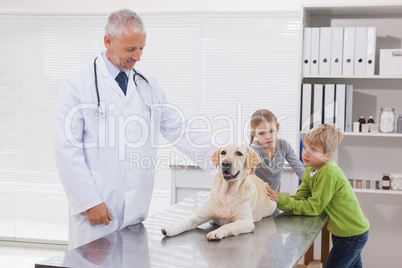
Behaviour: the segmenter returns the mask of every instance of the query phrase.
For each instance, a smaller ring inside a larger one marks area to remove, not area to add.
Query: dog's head
[[[211,159],[212,162],[219,168],[223,178],[227,181],[233,181],[244,177],[250,173],[250,169],[255,166],[261,161],[259,156],[251,148],[245,145],[236,146],[232,144],[221,148],[214,153]]]

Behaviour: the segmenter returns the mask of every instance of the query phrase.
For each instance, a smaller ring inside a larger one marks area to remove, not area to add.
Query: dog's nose
[[[231,166],[231,162],[229,160],[225,159],[223,160],[221,165],[223,166],[221,167],[227,167],[227,168]]]

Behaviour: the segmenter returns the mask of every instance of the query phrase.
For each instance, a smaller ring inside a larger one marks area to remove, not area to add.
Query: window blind
[[[0,33],[2,37],[0,44],[0,196],[1,203],[0,209],[3,213],[0,217],[0,237],[4,237],[8,240],[23,241],[52,241],[52,243],[64,243],[67,238],[68,206],[61,183],[58,177],[54,160],[55,106],[56,98],[63,79],[74,69],[96,56],[102,48],[104,16],[57,15],[0,15]]]
[[[63,192],[55,167],[53,150],[55,102],[62,80],[75,68],[97,55],[101,48],[103,37],[102,25],[105,19],[100,16],[60,16],[18,15],[1,15],[0,20],[2,40],[0,44],[0,111],[1,126],[0,131],[0,189],[6,189],[16,192],[30,192],[59,193]]]
[[[157,78],[167,94],[169,101],[180,108],[188,120],[194,116],[205,116],[211,123],[217,143],[239,140],[248,143],[248,137],[242,134],[247,133],[248,120],[255,109],[266,108],[272,110],[280,120],[281,125],[280,136],[296,147],[299,37],[300,22],[298,13],[271,13],[267,12],[243,13],[194,13],[141,14],[147,29],[147,42],[142,59],[137,65],[138,69]],[[76,68],[94,59],[104,48],[103,39],[106,14],[83,15],[10,15],[0,14],[0,32],[2,39],[0,47],[0,193],[4,198],[16,194],[35,196],[35,194],[64,195],[54,162],[54,117],[56,98],[63,79]],[[170,196],[170,171],[167,164],[178,159],[187,160],[174,148],[159,150],[158,157],[164,159],[157,169],[154,196]],[[233,134],[223,130],[229,127],[232,121]],[[67,207],[60,207],[61,213],[66,213]],[[196,121],[201,127],[204,122]],[[33,198],[31,206],[36,206]],[[43,206],[47,201],[41,200]],[[38,220],[33,218],[27,222]]]
[[[146,46],[141,61],[135,66],[141,70],[157,78],[159,82],[166,92],[167,97],[170,103],[175,106],[184,114],[187,119],[200,113],[200,72],[201,66],[200,62],[201,52],[201,48],[200,43],[202,31],[202,22],[200,13],[192,14],[146,14],[142,15],[147,31],[147,37]],[[160,196],[169,197],[171,189],[170,173],[169,164],[180,164],[176,161],[183,161],[182,163],[192,163],[173,146],[169,146],[168,142],[161,136],[160,143],[164,145],[168,145],[166,149],[160,149],[158,152],[158,157],[154,191],[154,196]]]
[[[223,132],[216,136],[216,140],[222,142],[232,141],[245,143],[249,143],[249,121],[255,110],[264,108],[271,110],[277,117],[281,126],[278,137],[288,140],[294,149],[296,144],[297,113],[299,54],[298,46],[300,25],[299,18],[292,13],[213,13],[203,15],[202,63],[201,106],[201,113],[215,122],[214,129],[230,128],[229,119],[233,122],[234,133],[231,138],[228,132]],[[220,118],[215,117],[222,114]]]

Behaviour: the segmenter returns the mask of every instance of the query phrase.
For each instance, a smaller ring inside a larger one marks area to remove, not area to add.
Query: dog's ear
[[[260,157],[259,156],[253,149],[249,148],[248,147],[248,151],[245,162],[245,166],[247,169],[251,169],[253,167],[257,166],[261,161]]]
[[[211,160],[216,166],[217,168],[219,165],[219,157],[220,149],[216,150],[218,151],[215,151],[211,158]]]

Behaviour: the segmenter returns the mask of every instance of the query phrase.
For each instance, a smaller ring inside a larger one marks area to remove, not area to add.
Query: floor
[[[31,247],[28,245],[17,245],[13,244],[1,243],[0,246],[0,259],[1,267],[6,268],[34,268],[36,263],[48,259],[48,258],[63,254],[67,250],[67,246],[57,246],[51,247],[47,246],[41,247]]]

